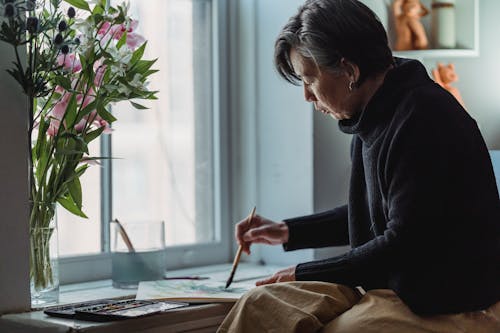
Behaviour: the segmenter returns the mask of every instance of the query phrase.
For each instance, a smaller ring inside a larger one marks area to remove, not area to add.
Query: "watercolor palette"
[[[164,301],[134,300],[136,299],[124,299],[120,300],[102,300],[72,304],[63,306],[53,307],[44,310],[44,313],[51,316],[101,322],[105,321],[120,320],[145,316],[163,312],[174,309],[188,306],[189,304],[184,302]]]

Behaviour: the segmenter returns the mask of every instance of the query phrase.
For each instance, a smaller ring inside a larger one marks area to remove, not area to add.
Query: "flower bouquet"
[[[107,107],[113,103],[126,100],[139,109],[145,109],[137,100],[156,99],[155,92],[147,89],[148,77],[157,71],[151,68],[156,61],[143,59],[146,46],[145,38],[136,33],[137,22],[128,15],[128,6],[123,4],[116,7],[108,6],[105,0],[92,1],[76,0],[0,0],[0,9],[4,15],[0,30],[0,40],[13,46],[13,67],[7,71],[17,81],[28,98],[28,119],[27,134],[30,141],[29,150],[29,191],[30,217],[29,222],[31,247],[30,274],[32,292],[35,296],[58,287],[57,276],[52,265],[49,243],[55,232],[54,220],[56,202],[75,215],[86,217],[82,209],[82,191],[80,178],[91,164],[97,163],[101,157],[89,156],[89,144],[100,136],[111,132],[110,124],[117,120]]]

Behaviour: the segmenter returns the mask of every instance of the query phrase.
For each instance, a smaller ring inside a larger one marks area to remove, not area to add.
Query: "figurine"
[[[412,50],[427,49],[429,42],[424,27],[419,19],[428,14],[429,10],[418,0],[394,0],[393,5],[393,12],[395,21],[396,41],[394,49],[397,51]]]
[[[450,63],[448,65],[444,65],[438,62],[437,64],[437,68],[432,70],[432,72],[435,82],[439,84],[453,95],[461,105],[465,108],[463,100],[459,91],[456,87],[451,86],[451,83],[458,81],[458,77],[455,71],[454,64]]]

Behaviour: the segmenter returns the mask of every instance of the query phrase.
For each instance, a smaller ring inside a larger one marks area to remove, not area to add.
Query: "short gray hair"
[[[378,17],[367,6],[356,0],[307,0],[304,5],[300,7],[297,14],[291,17],[280,33],[275,44],[275,65],[278,72],[283,78],[292,83],[297,84],[301,79],[294,71],[289,54],[293,48],[303,57],[311,59],[321,68],[325,68],[329,70],[338,70],[342,57],[356,64],[360,69],[360,77],[356,85],[361,84],[365,79],[384,71],[393,63],[392,53],[388,45],[387,34]]]

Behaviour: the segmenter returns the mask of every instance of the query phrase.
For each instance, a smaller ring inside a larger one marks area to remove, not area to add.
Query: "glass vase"
[[[58,257],[58,233],[56,211],[56,203],[33,203],[30,219],[30,278],[31,300],[32,309],[59,303],[59,280]]]

